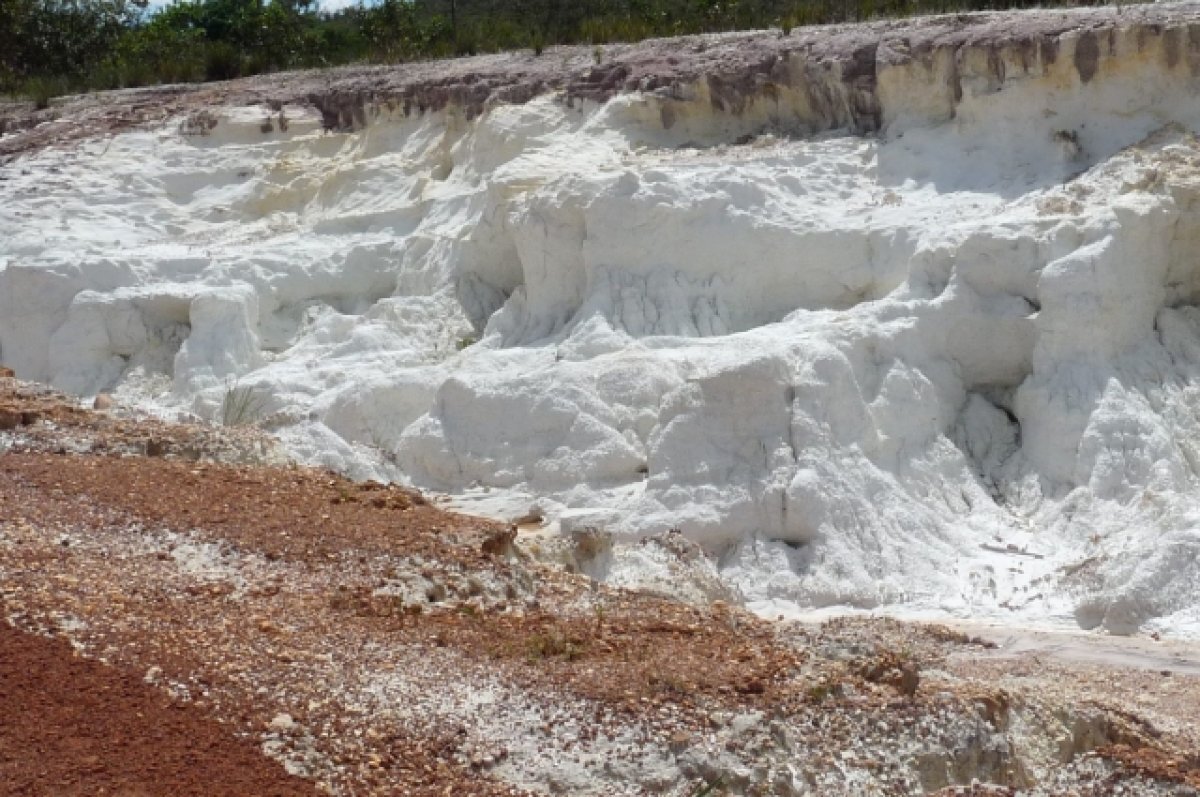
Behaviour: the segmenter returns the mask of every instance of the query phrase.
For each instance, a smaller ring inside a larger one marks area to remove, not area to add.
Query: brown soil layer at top
[[[1088,42],[1074,59],[1083,83],[1093,78],[1111,52],[1116,31],[1138,27],[1140,40],[1170,34],[1167,69],[1181,56],[1196,62],[1200,8],[1195,3],[1150,4],[1012,12],[983,12],[797,28],[782,36],[779,30],[697,35],[624,44],[556,46],[537,54],[529,50],[400,64],[286,72],[214,83],[146,87],[61,97],[42,110],[27,101],[0,101],[0,165],[16,156],[162,123],[169,118],[221,106],[302,104],[318,109],[329,129],[362,127],[374,106],[402,106],[407,114],[457,107],[471,118],[493,103],[523,103],[545,94],[560,94],[566,102],[603,101],[621,93],[639,92],[678,100],[703,83],[716,110],[738,114],[749,96],[765,91],[769,97],[781,86],[808,84],[810,100],[819,107],[833,95],[854,98],[847,107],[825,108],[832,116],[816,129],[848,128],[861,132],[875,132],[881,123],[876,92],[880,69],[916,61],[925,70],[939,51],[958,53],[950,60],[961,65],[974,57],[1003,66],[1000,49],[1013,47],[1013,57],[1027,65],[1040,58],[1052,64],[1065,40],[1078,35]]]
[[[228,728],[142,682],[136,675],[76,656],[66,641],[27,634],[0,622],[0,795],[88,795],[199,797],[237,796],[286,797],[317,794],[311,783],[287,775],[280,765],[262,756],[254,742],[236,738]]]

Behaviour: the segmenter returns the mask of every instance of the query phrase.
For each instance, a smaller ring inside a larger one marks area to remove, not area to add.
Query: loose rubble
[[[607,586],[532,557],[516,528],[444,512],[412,491],[287,465],[247,465],[221,430],[120,419],[80,408],[69,398],[9,379],[0,382],[0,406],[39,417],[0,433],[0,605],[13,630],[68,641],[80,655],[128,673],[167,700],[220,722],[233,737],[249,738],[288,772],[331,794],[708,794],[773,795],[1195,794],[1200,781],[1195,715],[1200,706],[1197,676],[1001,657],[993,644],[944,627],[848,617],[819,625],[764,620],[722,601],[699,605]],[[170,444],[156,457],[135,442],[151,432]]]

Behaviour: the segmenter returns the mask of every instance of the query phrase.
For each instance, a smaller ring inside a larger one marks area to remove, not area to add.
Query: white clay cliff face
[[[315,109],[285,106],[286,127],[263,132],[266,107],[214,109],[219,123],[205,135],[186,134],[180,122],[12,160],[0,192],[0,359],[19,374],[84,396],[105,390],[146,406],[216,417],[229,385],[254,388],[265,420],[300,458],[362,477],[398,479],[455,496],[470,509],[512,518],[535,504],[564,532],[593,527],[631,539],[677,527],[711,553],[727,587],[764,612],[838,606],[1074,623],[1124,633],[1140,628],[1200,629],[1200,149],[1200,103],[1186,33],[1130,27],[1102,37],[1068,31],[1048,47],[965,48],[906,60],[879,48],[870,96],[841,98],[844,115],[816,108],[801,69],[772,97],[753,95],[733,114],[702,87],[682,99],[635,93],[570,106],[553,95],[468,116],[453,106],[421,114],[376,108],[355,130],[326,132]],[[638,584],[646,557],[624,556],[598,575]],[[862,136],[861,110],[879,129]]]

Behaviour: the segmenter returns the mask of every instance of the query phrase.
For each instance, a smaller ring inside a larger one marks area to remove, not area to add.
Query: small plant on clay
[[[262,418],[268,398],[251,386],[239,385],[236,381],[227,385],[221,404],[220,415],[221,424],[227,427],[253,425]]]
[[[562,658],[572,662],[583,655],[583,647],[575,641],[559,631],[550,631],[543,634],[536,634],[529,641],[527,651],[529,660],[533,661],[551,658]]]
[[[717,789],[723,787],[725,782],[724,775],[714,780],[700,783],[689,793],[688,797],[710,797],[715,794]]]

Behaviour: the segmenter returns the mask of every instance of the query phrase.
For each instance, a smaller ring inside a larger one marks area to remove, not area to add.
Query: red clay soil
[[[24,633],[0,622],[0,795],[150,797],[165,796],[310,796],[317,793],[311,783],[287,775],[281,766],[262,755],[252,741],[235,738],[230,730],[191,707],[175,702],[133,674],[75,656],[68,642]]]

